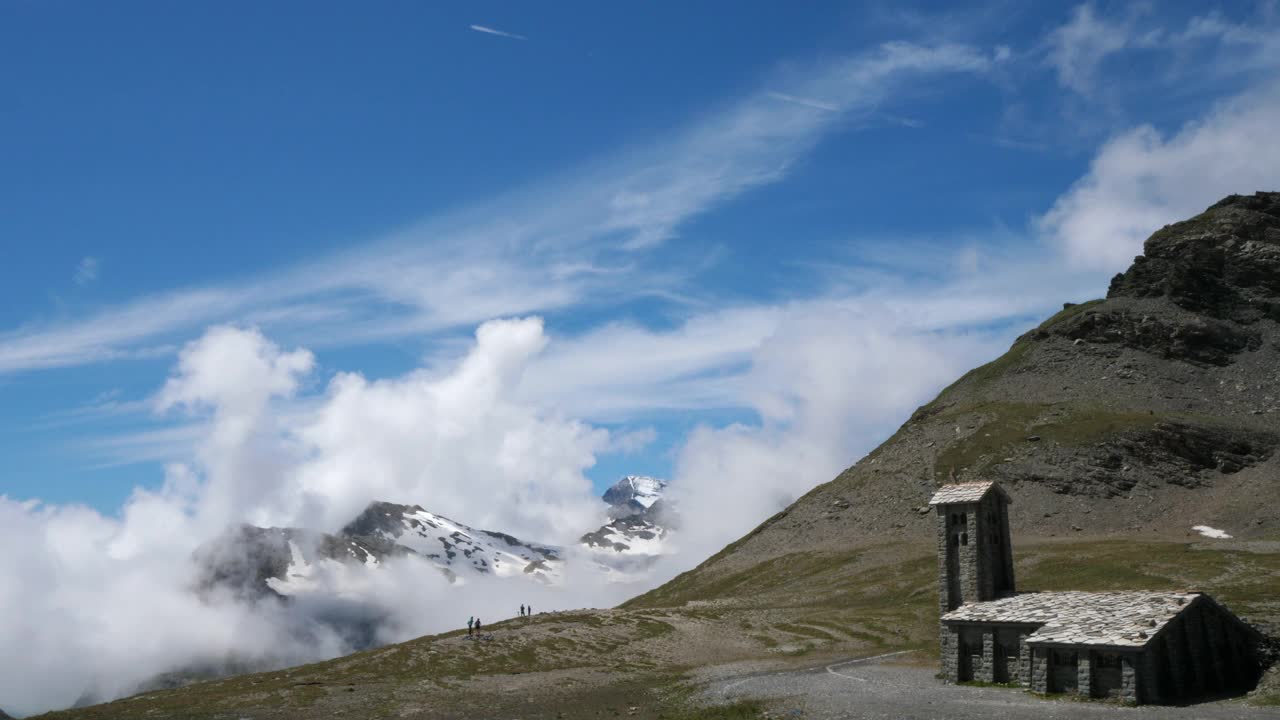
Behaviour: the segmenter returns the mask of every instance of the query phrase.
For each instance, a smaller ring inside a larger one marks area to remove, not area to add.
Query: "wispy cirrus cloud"
[[[255,321],[286,340],[319,346],[457,331],[495,317],[554,312],[582,302],[619,303],[648,294],[674,297],[683,278],[671,272],[653,272],[650,250],[674,238],[682,224],[753,188],[776,182],[845,117],[873,112],[903,84],[956,73],[982,73],[992,64],[992,54],[970,46],[887,43],[871,50],[774,77],[765,89],[731,101],[684,128],[531,187],[498,195],[477,206],[444,213],[348,251],[226,283],[159,293],[63,322],[31,324],[0,334],[0,373],[81,365],[154,353],[156,347],[169,347],[213,323]],[[823,98],[821,107],[778,100],[779,87],[794,98]]]
[[[780,92],[769,92],[768,95],[773,98],[783,101],[793,103],[807,107],[832,112],[838,112],[840,109],[837,105],[809,98],[804,98]]]
[[[1099,11],[1092,2],[1075,7],[1066,22],[1049,33],[1045,45],[1045,62],[1055,71],[1062,86],[1086,97],[1095,95],[1099,89],[1098,78],[1101,69],[1109,58],[1136,51],[1162,53],[1170,59],[1163,77],[1142,76],[1141,82],[1148,85],[1154,82],[1173,83],[1198,82],[1274,69],[1280,65],[1280,18],[1263,3],[1250,20],[1232,21],[1215,12],[1194,15],[1179,23],[1166,23],[1143,6],[1132,6],[1111,14]],[[1118,78],[1112,73],[1107,80],[1114,85]]]
[[[468,29],[478,32],[508,38],[522,40],[527,40],[528,38],[522,35],[501,30],[477,24],[471,24]]]
[[[100,264],[97,258],[90,256],[85,256],[78,264],[73,277],[74,281],[77,285],[84,286],[89,284],[98,278]]]

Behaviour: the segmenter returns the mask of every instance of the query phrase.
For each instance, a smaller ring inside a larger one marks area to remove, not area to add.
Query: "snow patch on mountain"
[[[456,580],[464,582],[468,574],[490,574],[500,577],[527,577],[554,584],[563,581],[562,550],[555,547],[525,542],[504,533],[476,529],[419,507],[375,502],[341,532],[348,537],[370,537],[403,547],[429,560]]]
[[[667,483],[662,480],[644,476],[628,476],[621,479],[607,490],[602,497],[607,505],[608,522],[595,531],[584,534],[579,542],[589,550],[594,561],[613,581],[626,582],[641,579],[660,557],[670,551],[668,536],[676,521],[675,513],[663,496]]]
[[[603,500],[611,507],[611,514],[616,513],[629,514],[646,511],[662,498],[667,485],[666,481],[647,476],[626,476],[609,488],[603,495]]]

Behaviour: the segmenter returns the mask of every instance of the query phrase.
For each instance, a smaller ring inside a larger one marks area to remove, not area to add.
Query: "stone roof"
[[[981,501],[986,494],[994,488],[998,492],[1005,497],[1006,501],[1011,501],[1008,496],[998,484],[993,481],[981,481],[944,485],[937,490],[929,502],[930,505],[961,503],[975,503]]]
[[[1068,591],[1019,594],[991,601],[967,604],[943,615],[942,622],[1015,623],[1041,625],[1027,639],[1028,645],[1040,643],[1126,647],[1142,647],[1202,594],[1191,592],[1083,592]]]

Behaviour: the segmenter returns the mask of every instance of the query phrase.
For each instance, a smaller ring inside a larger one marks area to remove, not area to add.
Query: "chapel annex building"
[[[1252,689],[1258,680],[1260,634],[1203,592],[1015,592],[1008,514],[1009,495],[994,481],[944,485],[929,502],[937,514],[942,671],[946,680],[1021,684],[1038,693],[1072,693],[1095,698],[1114,697],[1130,703],[1173,703],[1205,695]]]

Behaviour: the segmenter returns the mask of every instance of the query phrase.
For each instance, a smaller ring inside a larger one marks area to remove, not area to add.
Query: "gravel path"
[[[1040,699],[1021,690],[947,685],[936,679],[933,669],[890,664],[896,654],[844,661],[809,669],[748,675],[712,680],[704,691],[707,701],[720,703],[746,699],[767,700],[774,717],[802,716],[805,720],[840,719],[929,720],[1040,720],[1110,718],[1129,718],[1133,720],[1251,720],[1257,718],[1280,719],[1280,709],[1253,708],[1231,701],[1203,704],[1187,707],[1148,706],[1126,707],[1103,703]]]

